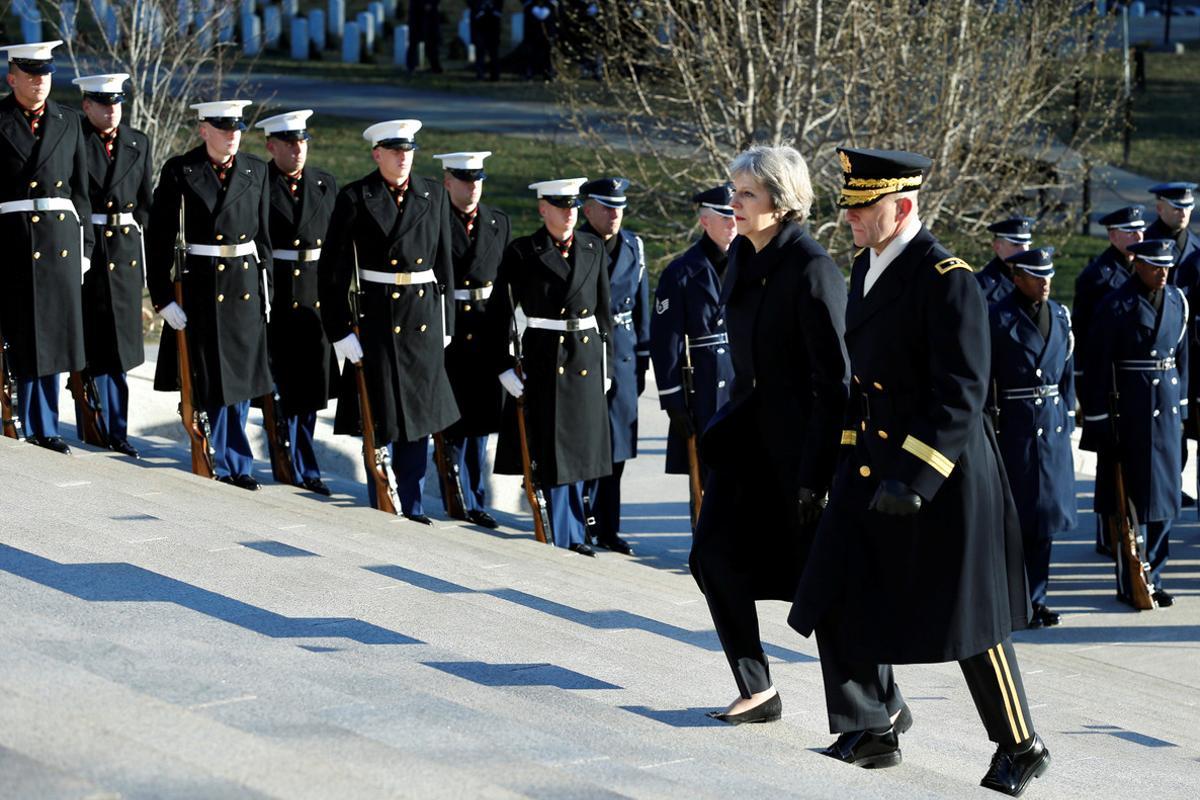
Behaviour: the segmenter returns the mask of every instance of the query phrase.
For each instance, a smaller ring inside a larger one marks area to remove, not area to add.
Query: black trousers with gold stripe
[[[831,732],[837,734],[869,729],[880,730],[890,727],[890,719],[901,707],[903,702],[895,682],[891,665],[860,663],[845,659],[838,653],[833,638],[818,628],[817,635]],[[978,712],[991,741],[1008,746],[1021,745],[1033,736],[1034,730],[1011,637],[1003,642],[959,663]]]

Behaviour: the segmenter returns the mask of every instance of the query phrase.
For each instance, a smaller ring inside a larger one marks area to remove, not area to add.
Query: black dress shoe
[[[598,539],[597,543],[599,546],[614,552],[628,556],[633,554],[633,549],[629,544],[618,536],[615,535]]]
[[[327,485],[319,478],[309,478],[303,480],[302,485],[305,489],[324,496],[331,496],[331,491]]]
[[[62,454],[70,454],[71,450],[63,438],[58,436],[48,437],[38,437],[28,437],[27,441],[37,446],[52,450]]]
[[[764,702],[744,712],[736,714],[728,714],[722,711],[707,712],[707,717],[733,725],[774,722],[781,718],[782,706],[781,696],[777,693]]]
[[[821,751],[822,754],[842,761],[848,764],[868,769],[885,768],[900,765],[902,757],[895,728],[885,733],[877,734],[866,731],[843,733],[833,744]]]
[[[1015,797],[1022,793],[1033,778],[1041,776],[1050,766],[1051,756],[1039,736],[1035,734],[1032,741],[1023,752],[1014,753],[1000,746],[995,753],[988,771],[981,781],[981,786]]]
[[[1154,590],[1152,594],[1153,599],[1155,600],[1159,607],[1169,607],[1174,605],[1174,597],[1164,589]]]
[[[596,554],[592,547],[585,543],[577,543],[569,546],[569,550],[578,554],[590,557],[595,557]]]
[[[1035,604],[1033,607],[1033,617],[1028,627],[1032,628],[1049,627],[1058,625],[1061,621],[1061,615],[1051,610],[1046,606],[1042,604]]]
[[[140,459],[140,454],[137,449],[132,446],[126,439],[119,441],[115,441],[110,444],[110,449],[116,452],[134,459]]]
[[[260,486],[259,482],[251,476],[247,475],[237,475],[233,476],[224,476],[218,477],[218,481],[228,484],[250,491],[255,491],[259,490]]]
[[[474,524],[490,529],[494,529],[498,528],[498,523],[488,512],[481,510],[473,510],[467,512],[467,519]]]
[[[1111,560],[1115,560],[1115,556],[1111,548],[1106,545],[1096,544],[1095,549],[1097,554]]]
[[[433,526],[433,520],[425,514],[404,514],[403,516],[411,521],[428,526]]]

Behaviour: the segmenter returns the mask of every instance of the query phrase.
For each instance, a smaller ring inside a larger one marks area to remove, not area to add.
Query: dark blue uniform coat
[[[726,332],[725,321],[719,300],[721,289],[719,278],[701,243],[697,242],[663,271],[656,289],[655,312],[651,320],[651,351],[661,406],[665,410],[689,410],[697,430],[702,432],[714,414],[729,398],[733,376],[733,365],[728,346],[723,344],[693,347],[691,351],[694,392],[690,397],[685,395],[682,372],[685,365],[684,336],[692,340]],[[673,433],[667,438],[666,473],[685,474],[689,471],[685,441]]]
[[[1008,479],[1026,537],[1044,538],[1073,529],[1077,521],[1071,434],[1075,426],[1075,395],[1073,365],[1073,340],[1068,313],[1062,305],[1048,299],[1051,321],[1049,336],[1044,339],[1030,316],[1021,308],[1015,291],[990,309],[993,385],[999,392],[999,443]],[[1041,386],[1057,387],[1059,396],[1022,399],[1004,399],[1004,392]]]
[[[1077,391],[1082,397],[1086,392],[1086,370],[1089,359],[1093,318],[1101,301],[1111,292],[1121,287],[1129,278],[1132,273],[1124,256],[1111,245],[1084,268],[1076,279],[1074,300],[1072,310],[1072,325],[1076,344],[1075,357],[1077,385]],[[1090,433],[1085,425],[1083,444],[1087,446]]]
[[[984,295],[984,299],[989,308],[1009,296],[1015,287],[1009,273],[1009,269],[998,257],[994,257],[975,276]]]
[[[1119,397],[1119,443],[1127,495],[1138,512],[1139,523],[1172,520],[1179,515],[1181,504],[1181,437],[1183,420],[1187,417],[1188,338],[1184,333],[1189,304],[1177,287],[1165,286],[1161,315],[1148,302],[1140,280],[1133,279],[1104,300],[1095,317],[1092,342],[1085,370],[1090,376],[1083,399],[1085,429],[1094,428],[1090,441],[1102,444],[1111,440],[1110,399],[1114,373]],[[1115,513],[1114,494],[1098,479],[1096,494],[1096,512],[1107,514]],[[1120,362],[1131,360],[1148,361],[1174,358],[1176,366],[1164,369],[1125,369]]]

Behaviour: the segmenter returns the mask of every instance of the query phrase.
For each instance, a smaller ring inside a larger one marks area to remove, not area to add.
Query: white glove
[[[550,14],[550,10],[547,6],[536,5],[531,10],[532,15],[539,21],[544,21]]]
[[[339,360],[348,360],[353,363],[357,363],[361,362],[363,355],[363,350],[357,336],[352,332],[348,336],[336,342],[332,345]]]
[[[611,391],[613,380],[609,377],[605,377],[604,382],[604,391],[606,395]]]
[[[515,369],[509,369],[499,375],[499,379],[505,390],[512,396],[519,399],[524,395],[524,384],[516,374]]]
[[[162,308],[159,313],[170,327],[175,330],[183,330],[186,326],[187,320],[187,316],[183,310],[176,302],[172,301]]]
[[[81,283],[83,282],[83,278],[90,269],[90,258],[86,257],[81,257]]]
[[[452,342],[452,337],[448,335],[443,335],[443,349],[447,348]]]

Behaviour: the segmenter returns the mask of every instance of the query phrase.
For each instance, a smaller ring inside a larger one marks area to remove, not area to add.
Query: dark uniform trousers
[[[53,374],[34,378],[16,377],[19,415],[27,437],[54,437],[59,436],[58,422],[59,418],[58,410],[61,378],[61,374]]]
[[[470,34],[472,43],[476,48],[475,60],[476,78],[482,80],[484,77],[484,62],[487,61],[491,80],[499,80],[499,52],[503,11],[503,0],[470,0]]]
[[[487,435],[480,436],[445,437],[445,444],[449,448],[451,460],[457,465],[459,477],[463,492],[465,511],[483,511],[486,505],[486,491],[484,480],[488,439]]]

